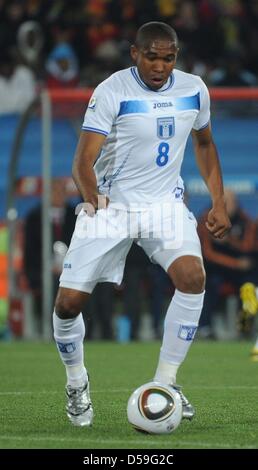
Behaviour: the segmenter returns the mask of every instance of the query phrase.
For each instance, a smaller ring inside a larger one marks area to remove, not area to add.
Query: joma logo
[[[154,103],[153,106],[154,109],[160,108],[164,108],[171,107],[173,106],[172,102],[157,102],[159,103]]]

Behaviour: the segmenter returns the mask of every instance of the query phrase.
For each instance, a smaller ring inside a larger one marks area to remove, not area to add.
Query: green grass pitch
[[[73,427],[67,420],[65,412],[65,396],[64,392],[65,378],[64,368],[60,361],[54,344],[20,342],[0,343],[0,375],[1,379],[0,392],[0,448],[17,449],[95,449],[99,448],[106,449],[213,449],[220,448],[231,449],[258,449],[258,363],[252,363],[248,356],[252,345],[247,342],[213,342],[195,341],[178,375],[178,382],[183,385],[183,391],[196,408],[196,418],[191,422],[183,421],[177,430],[169,435],[144,435],[134,430],[127,421],[126,412],[127,400],[134,389],[152,378],[157,361],[160,343],[156,342],[134,343],[125,344],[98,342],[87,343],[85,349],[87,364],[91,377],[91,393],[95,414],[94,426],[90,429]]]

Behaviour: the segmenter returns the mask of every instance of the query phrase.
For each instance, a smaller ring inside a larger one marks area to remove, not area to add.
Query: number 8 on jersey
[[[157,165],[161,167],[166,165],[168,161],[169,157],[168,153],[170,148],[168,143],[164,142],[161,142],[158,148],[158,157],[157,155],[156,161]]]

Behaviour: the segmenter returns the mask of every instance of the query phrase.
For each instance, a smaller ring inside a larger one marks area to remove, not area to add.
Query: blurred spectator
[[[123,307],[124,309],[123,314],[129,318],[131,327],[131,339],[135,340],[139,339],[139,329],[144,295],[143,283],[143,279],[146,278],[146,268],[149,266],[150,262],[144,251],[134,242],[127,256],[125,267],[123,282]]]
[[[169,298],[170,292],[173,287],[168,276],[159,265],[151,263],[144,251],[134,242],[127,256],[122,286],[122,306],[123,310],[122,314],[129,320],[130,326],[130,340],[138,340],[140,334],[142,314],[144,311],[150,313],[152,331],[155,338],[160,338],[163,331],[162,323],[166,309],[166,298]]]
[[[248,337],[252,336],[253,332],[256,336],[256,340],[253,348],[250,353],[250,357],[252,361],[258,362],[258,342],[257,329],[258,325],[257,321],[258,307],[258,221],[257,219],[253,226],[253,247],[252,257],[254,265],[254,268],[251,279],[241,287],[240,292],[240,296],[242,303],[242,309],[240,313],[239,320],[239,330],[244,336],[248,335]]]
[[[246,63],[248,64],[248,68],[257,75],[258,73],[258,63],[257,59],[258,55],[258,0],[253,0],[249,2],[245,2],[246,13],[245,30],[244,40],[243,44],[246,57]]]
[[[32,69],[37,76],[40,72],[42,67],[42,57],[41,55],[44,42],[42,29],[39,24],[35,21],[27,21],[22,24],[19,29],[17,34],[18,46],[19,51],[24,63]]]
[[[46,80],[47,87],[51,88],[55,88],[74,87],[78,85],[79,81],[79,67],[77,58],[72,47],[69,43],[60,43],[54,48],[50,54],[47,59],[46,66],[47,75]]]
[[[94,290],[87,304],[83,313],[84,318],[86,321],[86,335],[87,339],[92,339],[113,340],[114,338],[113,324],[114,294],[114,285],[108,282],[104,282],[97,285]]]
[[[249,280],[254,283],[257,287],[258,285],[258,219],[256,219],[252,227],[252,231],[250,234],[250,238],[253,240],[252,251],[253,268],[252,275],[252,279]]]
[[[215,85],[224,79],[228,66],[227,50],[241,50],[240,63],[237,72],[237,77],[233,81],[233,63],[230,67],[232,71],[226,82],[242,86],[253,86],[253,73],[257,81],[258,67],[257,55],[258,47],[258,11],[257,0],[248,1],[240,0],[151,0],[74,0],[70,2],[63,0],[0,0],[0,40],[3,50],[14,46],[19,48],[26,64],[31,66],[37,75],[41,78],[41,70],[46,68],[41,66],[41,62],[58,44],[65,43],[71,47],[74,55],[82,67],[82,79],[86,85],[95,86],[109,74],[117,70],[123,64],[126,68],[129,64],[127,52],[123,54],[128,49],[125,40],[131,42],[137,28],[146,21],[162,20],[168,23],[177,30],[180,40],[180,48],[186,59],[185,70],[192,71],[206,77],[206,71],[212,70],[216,65],[215,74],[211,76],[211,82]],[[67,65],[57,63],[51,71],[58,81],[54,86],[71,86]],[[39,69],[35,55],[35,50],[39,45],[39,36],[36,30],[30,30],[32,24],[40,25],[42,33],[43,46],[39,56]],[[69,31],[68,37],[62,41],[57,36],[61,30]],[[26,38],[24,50],[20,46],[23,33]],[[68,67],[70,71],[77,66],[73,65]],[[73,78],[80,73],[79,69]],[[120,64],[117,63],[119,53]],[[106,51],[110,58],[105,57]],[[128,36],[127,29],[131,30]]]
[[[209,74],[208,79],[209,83],[214,86],[235,87],[248,87],[257,85],[257,80],[256,76],[249,71],[244,68],[242,62],[241,54],[239,51],[232,49],[233,50],[228,50],[225,54],[222,67],[218,68],[214,70]]]
[[[162,331],[162,322],[166,308],[166,295],[172,287],[171,282],[167,274],[163,272],[160,266],[152,264],[143,250],[134,242],[127,256],[122,284],[118,287],[114,287],[113,283],[104,283],[98,284],[94,290],[90,299],[87,304],[83,314],[87,324],[86,333],[87,339],[99,339],[110,340],[115,339],[122,342],[126,342],[130,340],[135,341],[141,339],[141,334],[148,334],[152,335],[156,338],[160,338]],[[152,332],[142,330],[142,319],[145,312],[149,314],[152,328]],[[115,312],[117,315],[116,320],[116,324],[113,323]]]
[[[163,324],[166,312],[170,299],[174,292],[174,288],[168,275],[159,265],[155,264],[150,264],[149,271],[149,287],[150,291],[149,295],[150,299],[150,311],[151,315],[153,332],[156,339],[161,339],[163,335]]]
[[[19,27],[25,19],[25,15],[24,2],[17,0],[10,0],[3,2],[0,6],[0,36],[1,50],[11,49],[9,47],[17,47],[17,32]]]
[[[225,189],[225,198],[227,209],[232,225],[230,233],[223,239],[216,239],[211,236],[206,228],[205,223],[207,219],[207,210],[199,221],[199,233],[201,242],[207,277],[204,305],[199,325],[199,336],[212,336],[212,317],[223,295],[234,293],[238,295],[240,286],[247,281],[251,281],[253,276],[253,264],[252,260],[253,238],[253,223],[249,217],[245,214],[239,205],[235,195],[231,190]]]
[[[33,72],[26,66],[18,64],[13,52],[7,51],[9,52],[0,54],[0,114],[15,113],[20,113],[24,111],[36,96],[36,85]]]
[[[53,180],[52,184],[51,201],[51,211],[53,250],[53,264],[52,268],[53,276],[54,290],[53,294],[55,294],[59,284],[59,278],[62,267],[63,258],[69,246],[75,223],[75,212],[74,207],[67,203],[66,188],[65,180],[60,178]],[[35,316],[38,321],[39,334],[41,332],[42,304],[42,211],[41,204],[27,214],[25,222],[24,270],[28,281],[29,287],[34,297],[35,311]]]
[[[157,3],[158,11],[162,18],[166,21],[170,18],[172,18],[176,13],[179,1],[177,0],[157,0],[156,3]]]
[[[257,337],[254,345],[251,351],[250,356],[251,360],[254,362],[258,362],[258,337]]]
[[[205,62],[198,59],[195,54],[183,49],[177,62],[177,68],[184,71],[184,72],[191,73],[197,75],[198,75],[205,81],[206,81],[206,77],[208,73],[208,66]]]

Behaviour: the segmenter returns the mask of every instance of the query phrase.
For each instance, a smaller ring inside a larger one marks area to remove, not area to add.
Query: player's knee
[[[73,296],[62,294],[58,294],[57,297],[55,304],[55,311],[58,317],[64,319],[76,317],[81,311],[82,307],[81,302],[78,296]]]
[[[188,293],[195,293],[197,294],[203,292],[205,287],[205,271],[201,263],[196,264],[191,265],[193,266],[188,266],[184,271],[180,277],[177,287],[180,291]]]
[[[192,273],[192,285],[194,289],[194,293],[199,293],[204,291],[205,287],[206,277],[204,268],[201,265],[196,271]]]

